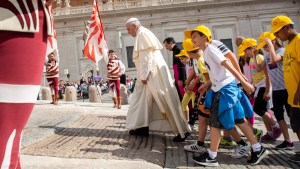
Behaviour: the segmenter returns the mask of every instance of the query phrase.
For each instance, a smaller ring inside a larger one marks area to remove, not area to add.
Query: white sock
[[[280,128],[277,122],[271,127],[274,128]]]
[[[213,159],[215,159],[217,156],[217,152],[214,152],[210,150],[208,150],[209,156]]]
[[[257,144],[253,144],[252,147],[253,151],[256,152],[260,151],[261,149],[261,144],[259,143],[255,143]]]
[[[273,132],[271,131],[267,131],[267,134],[270,136],[274,135],[273,134]]]

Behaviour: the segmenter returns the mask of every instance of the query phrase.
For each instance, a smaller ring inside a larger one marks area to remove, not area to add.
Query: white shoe
[[[184,148],[187,152],[188,151],[200,153],[206,152],[207,150],[205,146],[199,146],[197,145],[197,141],[193,144],[189,145],[185,145]]]
[[[239,145],[235,148],[235,152],[231,154],[231,157],[236,158],[241,158],[245,156],[245,155],[249,153],[251,146],[250,148],[250,144],[248,144],[244,146]]]

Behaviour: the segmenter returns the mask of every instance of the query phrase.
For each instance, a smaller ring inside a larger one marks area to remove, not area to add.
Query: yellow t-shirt
[[[298,106],[293,104],[294,96],[296,92],[299,83],[300,77],[300,32],[291,42],[286,45],[283,60],[283,65],[284,79],[285,83],[288,93],[288,103],[293,107],[295,107],[300,108],[299,104]]]
[[[254,60],[255,59],[251,58],[249,64],[251,72],[252,77],[254,84],[258,84],[259,82],[265,78],[265,76],[264,71],[257,72],[255,62],[254,64]],[[264,56],[259,54],[257,56],[256,54],[256,59],[258,64],[261,64],[264,60]]]
[[[203,81],[205,84],[207,80],[204,75],[203,77],[203,73],[204,74],[209,72],[207,71],[203,57],[202,55],[197,61],[197,66],[199,70],[201,75],[202,75],[203,80]]]

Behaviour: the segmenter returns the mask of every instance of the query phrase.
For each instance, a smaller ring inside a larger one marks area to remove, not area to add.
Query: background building
[[[300,0],[219,0],[99,0],[99,7],[105,33],[109,49],[115,50],[117,55],[123,62],[127,68],[126,73],[135,78],[135,69],[132,60],[132,51],[134,42],[134,38],[127,34],[124,22],[131,17],[136,17],[140,19],[142,25],[154,32],[161,42],[167,37],[172,36],[178,42],[182,42],[184,38],[183,30],[191,29],[200,24],[208,26],[212,31],[214,39],[220,40],[236,53],[237,49],[235,43],[235,38],[240,35],[257,39],[260,34],[264,31],[269,31],[272,18],[278,15],[288,15],[295,23],[295,29],[300,31]],[[60,58],[60,78],[64,80],[69,80],[74,81],[80,79],[82,75],[89,76],[88,70],[96,70],[93,63],[83,55],[83,48],[84,46],[83,35],[85,28],[85,22],[89,21],[91,13],[93,0],[56,0],[54,7],[54,14]],[[172,70],[172,53],[163,48],[162,52],[168,65]],[[99,65],[99,75],[106,77],[106,66],[103,60]],[[64,73],[66,69],[68,70],[69,78]]]

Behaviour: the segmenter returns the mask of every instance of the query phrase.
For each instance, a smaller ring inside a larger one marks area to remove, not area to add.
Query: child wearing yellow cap
[[[251,85],[253,82],[251,74],[250,67],[249,63],[250,59],[251,58],[241,56],[238,56],[239,58],[239,62],[240,68],[243,74],[247,79],[247,80]],[[257,137],[259,141],[263,133],[263,131],[258,129],[253,128],[256,138]],[[238,36],[236,39],[236,46],[239,47],[242,43],[242,41],[246,38],[242,36]],[[255,118],[255,116],[254,116],[247,118],[247,119],[249,123],[253,127]],[[250,95],[248,95],[248,98],[251,104],[254,105],[254,97],[253,97]],[[238,55],[238,53],[236,54]]]
[[[284,54],[284,49],[280,40],[277,39],[272,33],[268,32],[263,32],[259,38],[260,43],[257,47],[257,49],[263,48],[266,53],[264,57],[265,62],[261,62],[261,64],[257,64],[257,70],[262,70],[266,68],[270,77],[270,80],[272,84],[272,91],[273,111],[282,132],[285,140],[280,144],[274,147],[277,149],[282,150],[287,149],[294,149],[294,145],[289,136],[287,124],[284,118],[284,106],[287,112],[291,111],[290,110],[290,105],[287,103],[288,95],[284,82],[283,75],[283,67],[282,58]]]
[[[206,86],[203,88],[210,88],[211,85],[209,77],[202,55],[202,50],[199,49],[194,47],[192,42],[191,39],[187,38],[183,41],[182,45],[184,49],[187,53],[190,58],[193,59],[197,60],[197,64],[196,65],[198,69],[200,72],[202,80],[203,83],[201,84],[200,88],[204,86]],[[184,146],[184,150],[200,153],[202,153],[206,151],[206,147],[204,145],[205,138],[207,130],[207,119],[209,116],[209,112],[205,110],[204,111],[204,106],[198,102],[198,106],[200,110],[198,113],[198,118],[199,122],[198,129],[198,141],[193,144]],[[192,80],[191,78],[187,78],[186,82],[186,86],[190,86],[193,87],[197,81],[200,81],[200,76],[196,76],[198,77],[194,81],[190,81]],[[201,98],[205,96],[205,91],[203,90],[204,91],[200,91],[200,96],[198,97],[198,101],[203,101]]]
[[[194,161],[199,164],[207,166],[217,166],[219,165],[216,158],[221,136],[220,129],[224,128],[229,131],[233,129],[236,124],[239,127],[252,145],[252,150],[251,159],[246,162],[254,165],[259,163],[269,152],[258,142],[253,133],[251,128],[248,123],[245,123],[245,116],[243,108],[241,104],[241,99],[246,97],[244,93],[238,87],[235,82],[235,77],[239,80],[246,91],[250,93],[254,92],[254,87],[246,81],[242,75],[228,61],[218,48],[210,44],[211,38],[210,30],[205,25],[200,25],[194,29],[184,32],[191,37],[195,47],[199,47],[203,52],[203,57],[208,70],[212,85],[211,99],[210,101],[207,97],[204,105],[210,108],[209,124],[211,129],[211,141],[210,148],[207,153],[205,153],[198,157],[194,157]],[[251,108],[251,112],[248,113],[253,113]]]
[[[191,58],[192,63],[191,67],[192,66],[194,71],[190,71],[188,76],[185,82],[185,85],[184,90],[187,91],[193,91],[197,86],[197,85],[200,81],[200,76],[197,65],[197,60],[193,58]],[[185,39],[182,44],[184,51],[190,50],[189,49],[186,45],[188,42],[189,44],[190,39]],[[176,142],[181,142],[185,140],[186,138],[187,137],[183,138],[182,139],[180,135],[178,135],[172,139]],[[189,100],[188,96],[187,94],[184,103],[184,104],[188,102]],[[186,52],[184,55],[188,55],[189,58],[189,56]],[[182,58],[180,59],[184,60],[186,59]],[[185,107],[187,106],[183,106],[183,108]],[[179,54],[178,56],[180,56]],[[204,146],[204,143],[203,144]]]
[[[196,97],[197,90],[197,86],[195,85],[194,87],[186,86],[185,88],[185,92],[182,101],[182,105],[183,111],[186,117],[186,118],[189,122],[189,124],[191,124],[190,121],[192,119],[189,119],[189,108],[188,104],[191,100],[192,104],[192,108],[194,108],[194,104]],[[195,72],[195,71],[193,68],[193,64],[194,60],[193,59],[191,60],[185,50],[181,50],[179,54],[175,55],[175,57],[179,58],[182,63],[186,66],[186,70],[187,78],[190,79],[196,80]],[[197,73],[199,74],[199,72],[196,72]]]
[[[273,18],[271,24],[271,32],[278,38],[282,41],[289,41],[285,48],[283,59],[283,67],[284,79],[286,87],[288,94],[288,102],[291,106],[289,114],[290,116],[290,120],[291,126],[293,130],[297,135],[297,136],[300,141],[300,122],[299,124],[300,118],[300,35],[294,28],[294,23],[289,17],[285,16],[278,16]],[[300,162],[300,152],[296,152],[295,155],[291,156],[288,160],[295,162]]]
[[[259,115],[263,119],[267,132],[261,139],[264,141],[274,141],[281,135],[281,131],[279,126],[278,124],[267,111],[267,106],[270,99],[270,93],[271,85],[269,75],[266,67],[263,68],[265,69],[259,69],[259,64],[263,63],[264,59],[263,55],[259,54],[257,48],[256,50],[257,44],[257,43],[255,39],[250,38],[246,38],[242,43],[239,48],[239,53],[244,53],[241,55],[245,55],[245,56],[250,58],[250,68],[253,81],[253,85],[254,84],[256,88],[254,96],[255,100],[254,107],[254,112]]]

